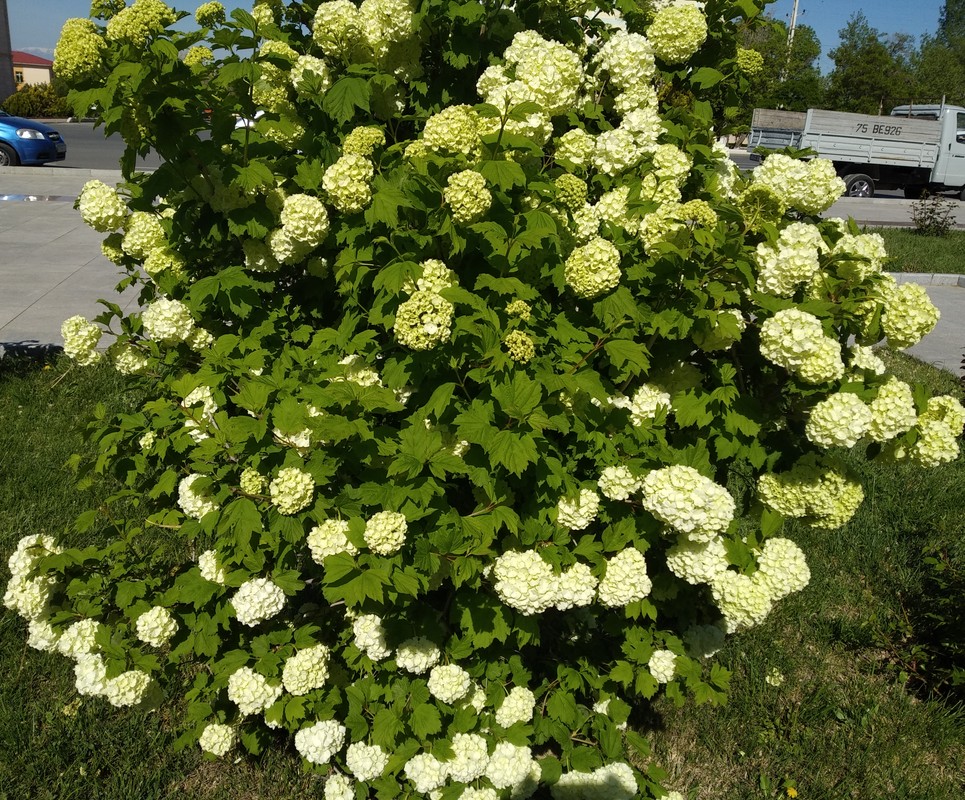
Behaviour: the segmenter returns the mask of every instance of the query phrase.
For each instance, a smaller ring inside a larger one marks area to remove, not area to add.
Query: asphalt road
[[[103,127],[95,129],[92,122],[47,122],[60,132],[67,145],[67,156],[64,161],[48,164],[47,166],[66,169],[119,169],[119,162],[124,149],[123,141],[118,133],[105,138]],[[143,169],[155,169],[160,163],[159,157],[152,153],[146,158],[138,159],[138,166]]]

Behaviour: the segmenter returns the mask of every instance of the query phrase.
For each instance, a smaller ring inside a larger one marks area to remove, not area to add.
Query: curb
[[[50,176],[77,177],[85,177],[96,178],[107,182],[111,180],[116,183],[122,180],[122,170],[94,169],[63,167],[47,167],[43,166],[25,167],[20,167],[0,167],[0,176],[5,175],[22,176],[26,174]]]
[[[934,273],[898,273],[890,272],[889,275],[895,279],[897,283],[917,283],[922,285],[943,286],[949,286],[965,288],[965,275]]]

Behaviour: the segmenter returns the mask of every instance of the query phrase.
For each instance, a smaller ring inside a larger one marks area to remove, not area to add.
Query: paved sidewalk
[[[104,309],[96,302],[102,298],[115,302],[127,311],[136,307],[136,290],[120,296],[114,291],[121,272],[101,255],[100,246],[103,236],[87,227],[72,206],[84,183],[94,177],[112,185],[121,179],[118,171],[77,170],[41,167],[37,168],[0,168],[0,348],[61,346],[60,326],[63,320],[76,314],[93,317]],[[965,276],[929,275],[897,275],[898,281],[913,280],[924,285],[942,315],[936,330],[907,352],[926,362],[959,374],[965,343]]]

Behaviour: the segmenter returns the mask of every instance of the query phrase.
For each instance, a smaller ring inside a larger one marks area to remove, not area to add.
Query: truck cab
[[[896,118],[932,120],[940,124],[940,137],[935,162],[927,181],[923,184],[902,184],[907,197],[919,197],[924,190],[937,191],[955,190],[959,192],[961,198],[965,200],[965,108],[959,106],[939,105],[907,105],[894,107],[889,115]]]

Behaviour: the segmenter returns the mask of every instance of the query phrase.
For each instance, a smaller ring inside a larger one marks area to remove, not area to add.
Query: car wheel
[[[849,175],[845,178],[846,196],[869,198],[874,196],[874,183],[872,178],[867,175],[858,173]]]
[[[8,146],[4,144],[0,144],[0,167],[9,166],[18,166],[20,162],[16,152]]]

